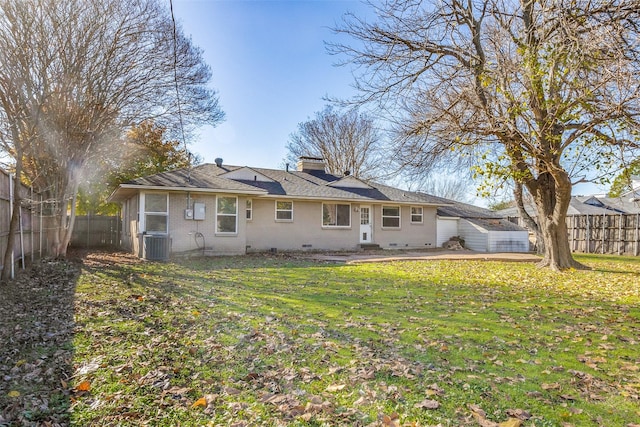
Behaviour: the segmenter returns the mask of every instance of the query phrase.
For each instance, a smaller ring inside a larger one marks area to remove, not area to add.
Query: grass
[[[578,260],[594,268],[590,271],[553,272],[536,268],[533,264],[477,261],[416,261],[353,265],[336,265],[286,257],[258,256],[193,259],[163,263],[143,263],[120,255],[113,260],[98,254],[86,258],[75,292],[74,376],[69,380],[69,422],[73,425],[109,426],[113,425],[198,426],[202,425],[265,426],[403,425],[422,426],[489,426],[508,421],[527,426],[636,426],[640,417],[640,258],[580,256]]]

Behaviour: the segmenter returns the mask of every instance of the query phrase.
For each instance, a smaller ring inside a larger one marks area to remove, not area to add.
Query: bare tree
[[[299,123],[297,131],[291,135],[286,147],[288,151],[287,160],[294,163],[302,156],[322,157],[325,161],[327,171],[333,174],[340,175],[347,171],[357,177],[369,179],[381,176],[385,170],[385,164],[382,160],[383,153],[380,134],[375,125],[375,121],[367,115],[356,110],[337,111],[328,105],[323,111],[316,113],[314,118],[305,122]]]
[[[396,0],[373,6],[379,18],[371,23],[350,15],[337,31],[353,36],[355,43],[331,46],[332,52],[349,56],[346,62],[357,66],[356,85],[362,92],[357,102],[374,102],[394,116],[397,131],[403,136],[399,151],[417,164],[426,163],[444,154],[459,153],[476,162],[479,173],[486,177],[505,177],[523,185],[532,196],[537,209],[537,219],[545,245],[545,255],[541,264],[556,269],[583,267],[572,258],[567,236],[566,217],[573,182],[589,178],[589,172],[614,167],[619,158],[638,148],[638,125],[640,110],[640,48],[639,41],[640,1],[536,0],[505,1],[501,0],[440,1]]]
[[[464,203],[470,203],[473,198],[470,189],[473,188],[470,180],[463,177],[452,175],[447,176],[435,175],[426,177],[427,178],[420,182],[419,187],[420,190],[436,196]]]
[[[119,147],[124,130],[149,118],[172,131],[186,129],[186,133],[198,123],[216,124],[224,118],[215,92],[207,87],[212,73],[203,60],[202,54],[173,22],[168,10],[156,0],[0,0],[0,117],[2,121],[4,151],[14,158],[18,177],[22,166],[27,179],[49,202],[50,253],[55,256],[65,255],[73,226],[75,201],[82,177],[92,166],[109,158]]]

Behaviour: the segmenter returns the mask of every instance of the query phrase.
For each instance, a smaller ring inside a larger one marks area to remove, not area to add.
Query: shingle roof
[[[467,217],[466,220],[472,223],[476,224],[480,226],[486,230],[493,231],[527,231],[527,229],[509,221],[505,219],[489,218],[477,218]]]
[[[567,211],[567,215],[603,215],[621,213],[640,213],[640,207],[637,203],[626,200],[622,198],[612,198],[596,196],[572,196],[569,207]],[[517,217],[519,214],[516,207],[511,207],[497,212],[501,217]],[[534,206],[528,204],[525,208],[529,214],[535,217],[537,214]]]
[[[238,181],[218,177],[210,173],[209,168],[193,168],[192,170],[182,169],[157,174],[145,177],[135,179],[126,183],[127,184],[138,185],[148,187],[163,187],[193,189],[220,189],[238,191],[238,192],[247,191],[255,192],[256,188],[253,186],[249,186]]]
[[[422,193],[408,191],[369,181],[363,181],[371,188],[331,186],[326,184],[338,181],[343,178],[320,171],[291,171],[257,168],[250,169],[274,181],[268,182],[259,180],[231,179],[220,176],[245,167],[228,165],[202,164],[189,170],[183,169],[162,173],[132,180],[122,186],[130,189],[136,187],[144,188],[153,187],[161,187],[190,190],[194,189],[211,190],[287,197],[331,200],[368,201],[385,201],[408,204],[415,203],[438,206],[447,205],[452,201]],[[119,199],[117,190],[111,198],[115,201]]]
[[[439,207],[437,211],[438,215],[448,217],[473,218],[500,219],[505,216],[497,213],[497,212],[472,205],[459,202],[452,202],[452,206],[447,206]]]

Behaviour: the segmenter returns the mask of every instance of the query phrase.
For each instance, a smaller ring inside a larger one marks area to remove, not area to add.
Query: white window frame
[[[381,225],[383,229],[400,229],[401,227],[401,206],[399,205],[383,205],[381,208],[381,213],[382,223]],[[393,226],[385,225],[385,219],[387,219],[388,218],[393,219],[397,218],[398,220],[398,224],[397,226]],[[394,216],[389,215],[385,215],[384,210],[385,212],[385,208],[390,209],[388,208],[396,209],[396,207],[398,211],[398,215],[392,215]]]
[[[294,205],[293,201],[287,200],[276,200],[274,204],[275,210],[275,221],[278,222],[293,222],[293,215]],[[278,203],[288,203],[292,206],[291,207],[290,209],[279,209],[278,207]],[[281,212],[290,212],[290,218],[278,218],[278,213]]]
[[[140,222],[139,226],[141,231],[145,234],[158,235],[169,235],[169,193],[150,193],[140,192],[140,205],[141,209]],[[166,197],[166,211],[146,211],[146,197],[149,195],[157,196],[161,195]],[[166,226],[164,231],[147,231],[147,223],[148,225],[147,216],[149,215],[158,216],[162,216],[166,218],[165,224]]]
[[[238,197],[236,196],[220,195],[216,195],[216,200],[215,231],[215,235],[238,235]],[[224,213],[220,213],[218,210],[219,206],[219,200],[222,198],[230,198],[235,199],[235,214]],[[235,230],[231,232],[227,231],[220,231],[218,228],[218,219],[220,216],[229,217],[235,217]]]
[[[249,199],[246,199],[245,218],[248,221],[252,221],[253,217],[253,202],[251,198],[247,198]]]
[[[410,209],[410,222],[413,224],[423,224],[424,218],[424,208],[421,206],[411,206]],[[420,219],[418,221],[414,220],[414,216],[419,216]],[[419,213],[415,213],[414,210],[419,210]]]
[[[351,204],[334,202],[334,203],[328,203],[323,202],[322,204],[321,219],[321,223],[323,228],[342,228],[346,229],[351,228],[352,215],[351,212]],[[336,211],[335,213],[336,223],[338,218],[337,211],[338,206],[347,206],[349,214],[348,221],[348,225],[337,225],[339,224],[333,225],[324,223],[325,215],[324,217],[325,206],[329,205],[335,206]]]

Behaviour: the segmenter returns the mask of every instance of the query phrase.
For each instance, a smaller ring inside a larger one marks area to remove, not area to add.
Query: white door
[[[372,222],[371,207],[360,205],[360,243],[372,243]]]

